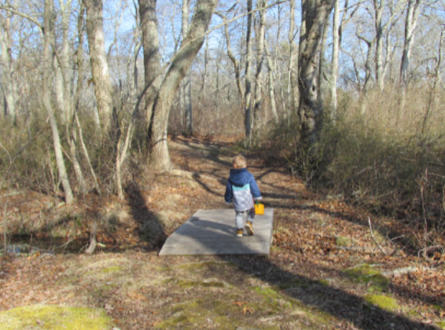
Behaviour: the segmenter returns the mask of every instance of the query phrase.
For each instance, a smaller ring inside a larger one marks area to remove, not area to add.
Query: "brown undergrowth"
[[[323,196],[308,190],[300,179],[288,175],[285,169],[265,166],[263,160],[255,156],[248,157],[249,169],[255,176],[263,195],[266,207],[274,208],[274,237],[270,258],[256,257],[157,257],[164,239],[199,209],[226,208],[223,197],[233,151],[230,144],[178,137],[170,141],[171,156],[176,168],[170,172],[154,174],[145,170],[126,187],[126,201],[118,201],[115,197],[101,198],[92,195],[78,201],[74,206],[61,205],[59,200],[36,193],[22,192],[6,197],[7,235],[22,233],[26,236],[13,236],[1,257],[0,272],[0,313],[19,306],[42,304],[101,308],[112,318],[115,328],[126,329],[429,329],[444,327],[445,257],[437,252],[426,259],[415,255],[395,234],[403,235],[403,229],[388,218],[374,216],[347,203],[338,196]],[[87,244],[90,225],[93,219],[99,220],[98,247],[95,254],[90,256],[81,253]],[[369,229],[368,217],[372,220],[374,239]]]

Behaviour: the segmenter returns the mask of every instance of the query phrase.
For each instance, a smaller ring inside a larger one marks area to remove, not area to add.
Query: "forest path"
[[[322,196],[307,190],[300,179],[287,175],[284,169],[267,167],[259,157],[248,156],[248,168],[254,175],[262,192],[266,206],[274,208],[274,239],[270,257],[236,256],[158,257],[159,245],[151,245],[144,241],[154,229],[161,228],[167,236],[199,209],[229,208],[223,198],[231,158],[237,150],[224,143],[215,143],[196,139],[174,138],[169,143],[175,170],[154,175],[147,182],[141,177],[138,187],[127,188],[128,200],[124,203],[111,200],[102,204],[102,208],[115,209],[115,215],[123,214],[111,236],[104,227],[97,238],[106,246],[90,256],[82,254],[35,254],[22,257],[2,256],[0,267],[0,313],[19,306],[39,304],[52,304],[105,309],[117,329],[389,329],[424,329],[445,328],[443,299],[445,294],[443,262],[432,267],[419,258],[399,252],[386,256],[377,248],[370,234],[366,213],[349,205],[339,197]],[[375,235],[385,250],[397,248],[385,240],[385,221],[372,218],[376,225]],[[410,273],[395,277],[390,276],[393,270],[401,270],[409,268]],[[154,227],[140,225],[148,220]]]

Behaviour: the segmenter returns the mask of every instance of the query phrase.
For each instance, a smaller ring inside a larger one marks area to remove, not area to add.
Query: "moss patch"
[[[165,281],[165,283],[173,283],[179,287],[182,288],[189,288],[201,286],[202,287],[215,287],[220,288],[224,287],[228,285],[221,281],[216,279],[207,279],[202,281],[188,280],[170,279]]]
[[[106,274],[111,273],[118,272],[122,270],[122,267],[118,266],[112,266],[114,267],[110,267],[102,269],[103,274],[104,273],[108,273]]]
[[[436,325],[442,329],[445,329],[445,321],[440,321],[442,322],[436,322],[435,325]]]
[[[0,313],[0,328],[4,330],[18,330],[31,328],[35,330],[51,329],[52,330],[106,330],[111,329],[112,325],[111,320],[103,310],[77,307],[70,307],[50,305],[35,305],[16,308]]]
[[[351,246],[353,243],[353,239],[352,239],[348,237],[344,237],[340,236],[336,238],[336,245],[339,246]]]
[[[176,305],[171,310],[171,316],[166,320],[156,325],[156,329],[168,329],[172,328],[189,329],[197,329],[197,325],[201,326],[205,324],[220,329],[233,329],[234,326],[233,321],[226,316],[237,312],[237,306],[230,303],[216,300],[215,300],[210,296],[208,297],[191,302],[187,302]]]
[[[396,300],[390,297],[385,296],[381,295],[367,295],[363,297],[367,302],[389,311],[393,311],[399,307]]]
[[[368,292],[383,292],[387,290],[390,282],[387,278],[382,275],[379,271],[375,269],[370,265],[366,264],[350,269],[345,272],[352,280],[358,283],[364,283],[368,284],[372,282],[368,288]]]

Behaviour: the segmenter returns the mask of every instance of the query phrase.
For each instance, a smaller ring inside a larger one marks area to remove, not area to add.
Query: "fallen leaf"
[[[248,314],[253,314],[255,310],[252,308],[248,308],[247,306],[242,309],[243,314],[245,314],[250,313]]]

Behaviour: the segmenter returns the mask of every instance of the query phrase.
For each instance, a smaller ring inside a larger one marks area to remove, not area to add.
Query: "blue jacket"
[[[226,188],[225,197],[225,202],[230,204],[233,200],[235,211],[246,211],[254,207],[253,199],[261,199],[261,194],[257,184],[252,174],[247,171],[247,168],[241,168],[239,169],[231,169],[230,174]]]

